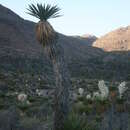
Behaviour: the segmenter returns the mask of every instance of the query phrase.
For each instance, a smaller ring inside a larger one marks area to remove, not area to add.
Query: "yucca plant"
[[[80,116],[79,118],[79,115],[75,113],[71,113],[68,117],[69,118],[65,121],[64,126],[65,127],[61,130],[85,130],[84,127],[85,127],[85,123],[84,122],[81,118]]]
[[[73,112],[71,113],[70,113],[67,120],[65,121],[64,126],[62,130],[98,130],[98,123],[94,120],[96,119],[91,120],[91,121],[87,119],[88,118],[82,115],[80,115],[74,112]]]
[[[60,11],[60,9],[57,5],[53,6],[52,6],[48,4],[36,4],[38,5],[30,4],[28,10],[29,12],[27,13],[39,19],[39,21],[36,25],[36,37],[40,44],[43,46],[45,54],[49,57],[52,62],[53,66],[54,73],[56,78],[55,101],[54,109],[54,130],[62,130],[63,125],[65,120],[67,117],[69,109],[68,110],[69,98],[69,88],[71,84],[70,83],[70,79],[68,71],[64,58],[64,51],[61,45],[58,41],[58,34],[53,28],[48,21],[48,19],[60,17],[62,15],[59,15]]]
[[[61,16],[59,14],[60,8],[57,7],[57,5],[50,7],[52,6],[47,4],[47,5],[38,4],[35,6],[34,4],[30,4],[32,5],[29,5],[28,11],[30,11],[27,13],[39,19],[40,21],[37,23],[36,28],[36,37],[37,39],[44,47],[50,44],[51,43],[52,45],[52,41],[54,43],[53,39],[54,41],[56,38],[56,33],[53,28],[48,21],[48,19],[59,17]]]

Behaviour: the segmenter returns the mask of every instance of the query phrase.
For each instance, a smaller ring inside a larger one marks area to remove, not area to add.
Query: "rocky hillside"
[[[89,41],[87,45],[92,46],[93,42],[95,42],[98,38],[96,36],[88,34],[83,34],[85,35],[77,36],[75,37],[80,39],[81,40],[85,40],[83,41],[89,40],[90,42]]]
[[[46,68],[50,65],[48,61],[44,55],[40,45],[37,42],[35,38],[35,23],[25,20],[19,16],[9,9],[1,5],[0,6],[0,64],[0,68],[7,70],[12,70],[13,68],[13,71],[17,69],[17,71],[24,69],[25,71],[25,68],[28,72],[30,69],[34,70],[33,67],[37,65],[37,68],[41,71],[45,72]],[[72,36],[66,36],[62,34],[59,34],[59,41],[64,49],[65,53],[66,60],[69,64],[72,69],[76,70],[77,68],[77,64],[79,67],[79,63],[82,63],[92,57],[96,57],[101,55],[104,53],[100,49],[94,48],[90,46],[95,39],[88,37],[90,38],[84,38]]]
[[[94,35],[86,34],[83,35],[79,37],[86,39],[90,39],[94,41],[93,42],[97,40],[99,38]]]
[[[35,23],[25,20],[7,8],[6,8],[1,5],[0,6],[0,71],[1,69],[0,74],[2,73],[2,75],[8,73],[15,73],[15,75],[23,73],[27,73],[27,74],[31,73],[33,75],[37,73],[43,75],[49,79],[52,75],[52,69],[51,65],[44,55],[40,45],[37,42],[35,38]],[[59,41],[64,49],[65,53],[66,60],[68,64],[72,77],[84,78],[111,79],[130,79],[130,73],[129,68],[130,64],[129,60],[130,54],[129,52],[105,52],[101,49],[96,47],[91,46],[93,42],[97,39],[95,36],[86,35],[81,37],[79,36],[66,36],[62,34],[59,34]]]
[[[42,51],[40,46],[37,42],[35,38],[34,31],[35,27],[35,23],[28,21],[25,20],[21,18],[13,12],[10,10],[0,5],[0,54],[1,56],[4,55],[8,54],[13,55],[14,50],[15,51],[20,55],[27,55],[31,57],[32,55],[35,59],[35,57],[39,56]],[[73,57],[77,57],[81,58],[85,56],[85,58],[88,57],[88,58],[95,54],[92,52],[100,52],[100,50],[99,49],[95,49],[95,50],[91,47],[86,46],[93,43],[94,39],[88,38],[85,39],[81,38],[80,39],[75,37],[68,37],[61,34],[58,35],[60,35],[59,42],[61,42],[65,50],[66,57],[72,58]],[[11,53],[7,53],[8,50]]]
[[[106,51],[126,51],[130,50],[130,26],[128,26],[126,27],[117,29],[117,30],[111,32],[100,38],[93,43],[93,46],[96,47],[101,48]]]

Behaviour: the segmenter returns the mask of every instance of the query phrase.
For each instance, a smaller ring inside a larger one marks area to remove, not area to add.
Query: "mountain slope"
[[[35,57],[39,56],[42,51],[41,47],[37,42],[35,38],[35,23],[28,21],[25,20],[21,18],[10,10],[0,5],[0,52],[4,53],[6,49],[7,50],[10,51],[10,55],[12,54],[13,56],[13,51],[15,51],[20,55],[27,55],[31,57],[31,56],[35,58]],[[95,51],[92,47],[88,46],[90,43],[91,45],[94,40],[92,40],[89,38],[84,39],[80,38],[81,39],[74,37],[68,37],[61,34],[58,35],[60,35],[59,42],[61,42],[65,50],[65,55],[68,55],[65,57],[75,57],[84,58],[84,56],[91,57],[91,55],[95,55],[92,51],[100,53],[100,51],[99,49],[95,49]],[[7,54],[6,52],[5,54]]]
[[[52,69],[50,62],[46,59],[46,56],[44,56],[43,51],[39,43],[38,44],[35,38],[35,23],[28,21],[23,19],[13,12],[7,8],[6,8],[1,5],[0,6],[0,71],[1,69],[0,74],[1,76],[1,73],[7,74],[14,73],[19,75],[24,73],[29,74],[35,75],[40,73],[41,75],[49,78],[53,76]],[[103,49],[92,47],[92,43],[97,39],[95,37],[87,36],[82,37],[76,36],[66,36],[62,34],[59,34],[59,38],[58,43],[59,41],[64,49],[66,61],[70,70],[71,74],[72,77],[105,79],[107,80],[112,79],[130,79],[130,70],[129,68],[130,64],[129,60],[130,54],[129,52],[105,52],[101,50]]]
[[[100,38],[93,43],[93,47],[96,47],[101,48],[106,51],[126,51],[130,50],[130,26],[127,27],[121,28],[120,28],[116,30],[111,32]]]

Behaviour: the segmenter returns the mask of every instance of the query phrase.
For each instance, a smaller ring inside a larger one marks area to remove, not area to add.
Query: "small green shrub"
[[[15,130],[20,130],[18,129],[17,129],[19,124],[19,113],[17,109],[13,106],[11,107],[7,110],[5,110],[5,109],[0,111],[0,130],[12,130],[10,129]]]
[[[66,121],[65,121],[63,130],[83,130],[84,128],[84,124],[77,114],[73,113],[71,113]]]
[[[3,109],[4,109],[5,105],[5,104],[0,103],[0,110]]]
[[[73,107],[73,111],[76,113],[82,114],[84,112],[85,106],[82,102],[78,102],[76,103],[75,103]]]
[[[105,112],[110,106],[110,102],[107,100],[96,100],[95,103],[95,108],[97,113],[100,114]]]
[[[21,111],[25,112],[30,106],[25,102],[21,103],[18,103],[17,106]]]
[[[21,125],[20,126],[22,130],[43,130],[39,127],[41,127],[41,123],[40,120],[39,120],[35,118],[24,117],[21,121],[20,123]]]
[[[90,121],[92,122],[87,122],[85,128],[81,130],[99,130],[98,123],[94,120]]]
[[[117,98],[116,100],[117,104],[124,104],[125,100],[124,98]]]
[[[84,99],[83,102],[84,106],[85,105],[93,104],[93,101],[90,99]]]
[[[0,98],[4,98],[5,96],[5,92],[4,94],[1,90],[0,93]]]
[[[93,105],[90,105],[90,104],[86,106],[84,110],[84,111],[88,116],[88,114],[92,114],[93,110]]]
[[[34,97],[30,96],[29,98],[28,96],[28,100],[31,102],[35,102],[36,101],[36,97]]]
[[[65,121],[63,130],[98,130],[98,125],[96,121],[94,120],[90,122],[91,121],[88,121],[86,117],[82,116],[79,115],[73,112],[69,115],[69,116],[67,120]]]
[[[95,119],[97,123],[98,122],[101,122],[102,121],[102,117],[100,115],[96,115]]]
[[[78,101],[84,101],[85,98],[83,96],[79,96],[78,99]]]

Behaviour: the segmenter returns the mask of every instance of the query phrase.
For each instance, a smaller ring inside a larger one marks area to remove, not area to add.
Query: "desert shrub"
[[[69,115],[69,116],[67,120],[65,121],[63,130],[98,130],[98,126],[96,121],[94,120],[90,122],[91,121],[88,121],[86,117],[82,116],[79,115],[73,112]]]
[[[107,100],[97,100],[99,99],[95,100],[95,104],[93,105],[95,105],[95,109],[98,114],[101,113],[99,114],[103,113],[108,110],[110,106],[110,102]]]
[[[19,122],[19,116],[18,112],[15,107],[11,107],[10,109],[6,110],[4,110],[0,111],[0,130],[12,130],[10,129],[14,130],[18,130]]]
[[[102,120],[102,116],[97,114],[96,113],[95,120],[97,122],[101,122]]]
[[[46,105],[42,105],[40,106],[33,106],[28,109],[26,113],[27,115],[27,116],[31,117],[35,117],[41,120],[46,120],[51,113],[52,110],[51,110],[50,106]]]
[[[81,114],[85,113],[86,114],[91,114],[93,111],[93,104],[89,103],[88,104],[86,100],[85,105],[84,102],[81,102],[75,103],[73,107],[72,108],[75,113]]]
[[[28,99],[32,104],[33,102],[32,106],[34,103],[35,107],[37,105],[41,105],[42,102],[42,104],[48,102],[48,98],[46,97],[42,97],[34,96],[30,96]]]
[[[30,106],[25,102],[20,102],[22,103],[18,103],[17,106],[20,110],[24,112],[28,109],[29,109]]]
[[[124,104],[125,100],[124,98],[117,98],[116,101],[116,103],[120,104]]]
[[[4,109],[5,105],[4,99],[0,98],[0,110],[3,109]]]
[[[20,125],[20,130],[42,130],[42,126],[40,121],[38,119],[34,118],[25,117],[21,120]]]
[[[0,98],[4,98],[5,96],[5,95],[1,90],[0,92]]]
[[[83,101],[84,105],[94,104],[92,103],[94,102],[90,99],[84,99]]]
[[[74,104],[72,108],[75,113],[79,113],[82,114],[84,109],[85,109],[85,105],[81,102],[78,102]]]
[[[94,120],[90,121],[92,122],[87,122],[84,129],[81,130],[99,130],[98,123]]]
[[[32,96],[28,97],[28,100],[33,103],[34,102],[36,102],[36,97]]]
[[[91,114],[92,114],[93,110],[93,106],[92,105],[88,105],[84,107],[86,108],[84,110],[85,114],[88,114],[86,115]]]
[[[78,101],[84,101],[85,97],[81,96],[79,96],[78,99]]]
[[[84,124],[77,114],[71,113],[68,118],[65,122],[64,125],[64,129],[62,130],[83,130],[84,126]]]

